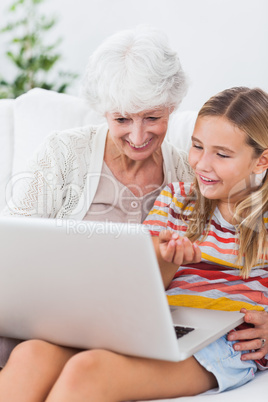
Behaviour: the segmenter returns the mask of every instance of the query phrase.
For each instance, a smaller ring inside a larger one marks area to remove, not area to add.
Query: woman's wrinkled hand
[[[159,248],[162,258],[166,261],[174,264],[180,266],[184,264],[195,263],[200,262],[201,258],[201,251],[197,244],[191,242],[188,238],[180,236],[178,234],[168,230],[163,230],[159,235]]]
[[[244,319],[245,322],[254,325],[254,327],[230,332],[228,335],[228,341],[237,341],[233,346],[235,350],[242,351],[249,351],[241,356],[241,360],[257,360],[263,358],[268,352],[268,313],[264,311],[248,310],[243,308],[240,311],[245,314]]]

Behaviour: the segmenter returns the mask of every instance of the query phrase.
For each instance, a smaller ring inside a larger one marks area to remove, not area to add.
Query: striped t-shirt
[[[168,288],[167,293],[170,305],[177,305],[211,309],[239,311],[243,307],[249,309],[268,310],[268,260],[264,265],[260,264],[252,268],[249,278],[243,279],[240,275],[240,267],[236,265],[237,251],[239,246],[236,241],[235,227],[223,219],[218,209],[216,209],[206,239],[199,244],[202,254],[202,259],[200,263],[180,266]],[[152,235],[157,236],[161,230],[168,229],[183,235],[186,230],[187,215],[191,212],[194,201],[193,199],[184,212],[184,222],[181,218],[181,209],[186,196],[190,191],[190,183],[170,183],[161,193],[144,223],[148,226]],[[264,218],[267,228],[267,213]]]

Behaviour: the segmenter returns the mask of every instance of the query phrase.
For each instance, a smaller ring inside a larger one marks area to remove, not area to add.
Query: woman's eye
[[[160,117],[156,117],[150,116],[146,118],[150,121],[155,121],[159,119],[160,119]]]
[[[128,120],[127,119],[122,117],[123,118],[116,118],[116,121],[119,123],[124,123]]]

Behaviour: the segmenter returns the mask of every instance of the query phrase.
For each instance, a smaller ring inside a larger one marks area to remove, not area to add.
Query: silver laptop
[[[169,308],[151,238],[145,226],[97,222],[4,217],[0,219],[1,266],[0,271],[0,335],[23,339],[39,338],[58,344],[82,348],[102,348],[125,354],[174,361],[185,359],[242,322],[243,314],[236,312],[224,312],[181,307]],[[194,328],[190,332],[178,339],[173,325]]]

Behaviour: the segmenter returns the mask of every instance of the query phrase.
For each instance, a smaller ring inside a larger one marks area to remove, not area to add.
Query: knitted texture
[[[100,126],[88,126],[79,128],[52,133],[37,151],[29,164],[29,168],[12,178],[11,187],[11,198],[2,214],[51,218],[70,218],[75,216],[74,212],[81,200],[83,204],[83,214],[80,210],[80,220],[90,205],[94,195],[89,196],[86,192],[86,181],[95,180],[101,171],[96,168],[92,160],[103,158],[104,148],[93,146],[99,134]],[[166,168],[167,164],[164,157],[164,168],[168,169],[166,173],[167,181],[188,181],[192,179],[192,171],[188,163],[188,158],[186,152],[177,149],[166,141],[165,145],[167,152],[166,158],[171,168]]]

